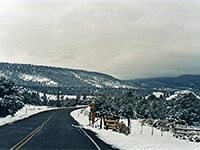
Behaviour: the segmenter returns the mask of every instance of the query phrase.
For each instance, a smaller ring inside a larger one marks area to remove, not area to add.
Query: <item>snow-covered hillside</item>
[[[0,63],[0,76],[4,76],[14,81],[16,85],[33,86],[59,87],[76,87],[103,88],[129,88],[134,89],[138,87],[132,83],[127,81],[123,81],[102,73],[92,72],[81,70],[70,69],[64,68],[60,68],[44,66],[39,66],[23,64]]]

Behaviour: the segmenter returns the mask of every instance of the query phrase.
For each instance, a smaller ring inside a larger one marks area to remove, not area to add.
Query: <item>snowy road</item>
[[[26,119],[16,122],[12,124],[0,127],[0,149],[112,149],[111,147],[96,137],[94,133],[88,130],[84,130],[79,128],[77,122],[70,116],[70,112],[76,108],[67,108],[65,109],[53,110],[40,113],[32,116]]]

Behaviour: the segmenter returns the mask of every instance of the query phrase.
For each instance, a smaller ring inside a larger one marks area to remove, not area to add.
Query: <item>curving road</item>
[[[88,149],[96,149],[100,150],[109,149],[114,149],[109,145],[108,145],[96,137],[95,133],[91,131],[83,129],[78,127],[78,123],[70,116],[70,112],[78,108],[67,108],[63,109],[55,110],[43,112],[32,116],[26,119],[16,122],[12,124],[0,127],[0,149],[9,149],[13,150],[24,149],[41,149],[39,150],[48,149]]]

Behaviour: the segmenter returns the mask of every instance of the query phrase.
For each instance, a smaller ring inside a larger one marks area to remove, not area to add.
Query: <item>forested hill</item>
[[[0,76],[3,76],[15,82],[15,85],[34,86],[38,86],[59,87],[85,87],[106,88],[135,88],[133,83],[122,81],[113,77],[112,76],[101,73],[78,70],[62,68],[45,66],[39,66],[27,64],[18,64],[4,63],[0,63]]]

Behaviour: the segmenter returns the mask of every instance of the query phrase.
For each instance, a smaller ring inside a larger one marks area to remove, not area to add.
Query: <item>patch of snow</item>
[[[87,96],[87,99],[93,99],[95,97],[93,96],[89,96],[91,95]]]
[[[200,99],[200,96],[199,96],[195,94],[198,99]]]
[[[200,98],[200,96],[197,95],[193,92],[188,90],[185,90],[181,91],[177,91],[172,95],[169,97],[165,99],[167,100],[171,100],[175,98],[180,94],[187,94],[191,93],[195,95],[199,100]]]
[[[57,95],[51,94],[46,94],[47,100],[57,100]],[[40,92],[39,93],[40,98],[42,98],[44,95],[44,93]]]
[[[153,96],[154,95],[157,97],[155,98],[160,98],[161,94],[163,97],[164,93],[160,92],[153,92]]]
[[[52,86],[56,86],[59,84],[45,77],[38,76],[26,74],[20,74],[20,78],[26,81],[39,82],[47,84],[46,85]]]
[[[0,126],[4,126],[3,125],[11,123],[16,121],[21,120],[25,118],[27,118],[34,114],[38,114],[37,113],[50,110],[56,109],[58,108],[52,108],[45,106],[37,106],[29,105],[25,105],[24,107],[16,112],[13,117],[10,115],[9,115],[6,117],[0,118]]]
[[[46,85],[53,86],[58,86],[58,83],[55,82],[49,79],[46,84]]]
[[[175,92],[176,93],[170,96],[171,97],[166,98],[166,100],[171,100],[178,96],[179,95]]]
[[[164,93],[160,92],[153,92],[153,96],[154,95],[157,97],[155,98],[160,98],[161,94],[163,97]],[[150,95],[146,95],[148,96],[145,96],[145,99],[148,99]]]
[[[150,95],[147,95],[146,97],[145,95],[145,99],[148,99]]]
[[[75,95],[65,95],[65,98],[72,99],[76,99],[77,96]]]
[[[171,133],[167,132],[164,133],[164,136],[161,136],[161,132],[158,130],[154,129],[154,134],[152,137],[151,132],[151,127],[145,126],[143,126],[143,130],[142,134],[140,134],[141,128],[141,124],[137,121],[139,120],[131,120],[131,132],[132,133],[127,136],[121,133],[114,132],[111,130],[107,130],[103,129],[99,130],[98,128],[94,128],[88,125],[89,106],[88,108],[87,106],[86,110],[83,111],[80,109],[71,112],[71,116],[81,125],[85,128],[94,131],[92,132],[96,132],[98,137],[107,143],[110,144],[119,149],[126,150],[133,150],[131,149],[138,150],[144,149],[147,150],[199,150],[200,148],[200,143],[194,143],[184,140],[179,140],[173,137]],[[126,124],[127,126],[127,120],[123,120]],[[96,123],[99,124],[99,121]]]
[[[57,100],[57,95],[50,94],[46,94],[48,100]]]
[[[102,85],[96,83],[95,80],[90,80],[90,81],[82,79],[80,76],[73,72],[72,72],[74,76],[80,80],[85,82],[89,84],[98,88],[102,88],[104,86],[100,86]]]

